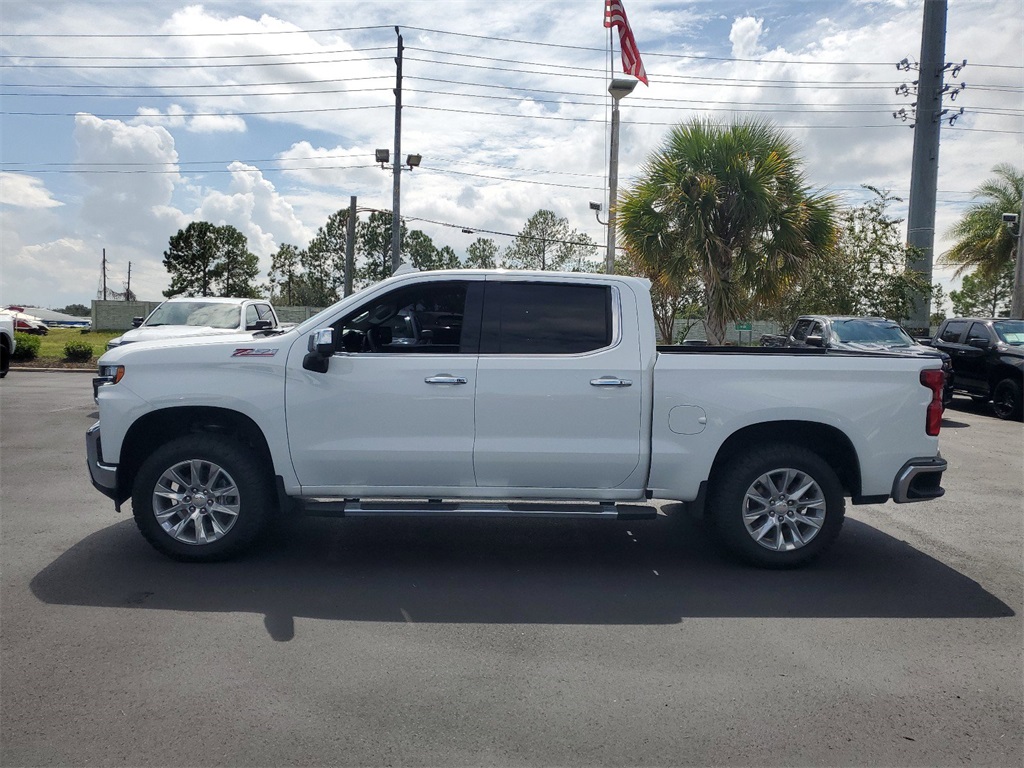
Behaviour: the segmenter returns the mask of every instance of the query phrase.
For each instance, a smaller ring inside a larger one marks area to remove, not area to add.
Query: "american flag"
[[[606,28],[617,27],[619,31],[622,62],[624,72],[633,76],[646,85],[649,85],[646,74],[634,36],[629,25],[623,5],[621,0],[605,0],[605,11],[604,24]]]

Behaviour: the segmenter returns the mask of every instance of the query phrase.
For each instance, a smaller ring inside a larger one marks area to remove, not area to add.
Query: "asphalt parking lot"
[[[722,559],[710,548],[698,520],[669,504],[655,521],[306,520],[242,560],[214,565],[184,565],[162,558],[139,536],[127,508],[121,515],[88,483],[83,432],[96,419],[88,375],[13,371],[0,385],[0,758],[1,765],[260,766],[309,765],[973,765],[1020,766],[1024,761],[1024,425],[1000,421],[959,397],[943,422],[942,449],[950,464],[944,498],[930,504],[848,507],[848,522],[836,546],[820,563],[792,572],[757,571]]]

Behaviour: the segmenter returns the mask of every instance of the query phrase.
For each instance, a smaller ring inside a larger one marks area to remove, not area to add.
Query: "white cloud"
[[[196,133],[244,132],[248,129],[246,123],[241,116],[230,114],[190,114],[181,105],[171,104],[165,112],[151,107],[140,107],[137,111],[139,117],[132,119],[130,125],[157,125],[169,128],[185,128],[188,132]]]
[[[33,209],[59,207],[65,204],[54,198],[51,193],[45,186],[42,180],[22,174],[7,172],[0,172],[0,205]]]
[[[269,258],[283,241],[304,246],[311,237],[311,231],[296,215],[293,208],[277,191],[272,183],[266,179],[258,168],[239,162],[232,162],[229,167],[231,174],[230,190],[226,193],[211,190],[194,214],[195,219],[209,221],[217,225],[229,224],[236,227],[246,235],[251,251],[261,257],[264,273],[269,266]]]
[[[732,55],[738,58],[750,58],[756,56],[761,50],[759,39],[763,30],[763,19],[757,19],[749,16],[735,19],[730,32],[729,39],[732,44]]]

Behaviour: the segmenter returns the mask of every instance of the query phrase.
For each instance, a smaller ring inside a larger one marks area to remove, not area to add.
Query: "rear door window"
[[[580,285],[537,282],[488,282],[486,290],[484,328],[480,353],[543,355],[583,354],[611,346],[613,342],[612,290],[609,286]]]
[[[940,337],[941,341],[952,343],[957,343],[967,324],[966,322],[954,321],[947,324]]]

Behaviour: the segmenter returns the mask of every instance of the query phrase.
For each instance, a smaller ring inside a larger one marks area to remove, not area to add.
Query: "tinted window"
[[[253,327],[258,318],[257,311],[255,305],[248,305],[245,312],[246,318],[246,324],[247,328]]]
[[[463,321],[466,311],[468,288],[466,283],[437,283],[419,284],[393,291],[371,301],[335,323],[335,344],[346,352],[475,354],[478,333],[464,332]]]
[[[799,341],[803,341],[806,337],[810,328],[812,321],[808,319],[797,321],[792,333],[792,339]]]
[[[990,343],[991,339],[990,334],[986,326],[981,323],[973,323],[967,336],[966,341],[968,343],[973,339],[979,339]]]
[[[259,319],[264,320],[274,321],[274,317],[269,304],[256,304],[256,309],[259,316]]]
[[[823,336],[823,325],[819,322],[815,322],[812,327],[808,335],[817,336]]]
[[[505,354],[572,354],[583,353],[609,346],[612,341],[612,321],[610,291],[609,287],[599,286],[534,283],[502,283],[488,287],[488,302],[496,293],[499,298],[496,329],[491,325],[492,335],[496,330],[497,348],[489,344],[487,350]]]
[[[958,342],[959,338],[968,323],[965,322],[948,322],[939,339],[943,341],[954,343]]]

